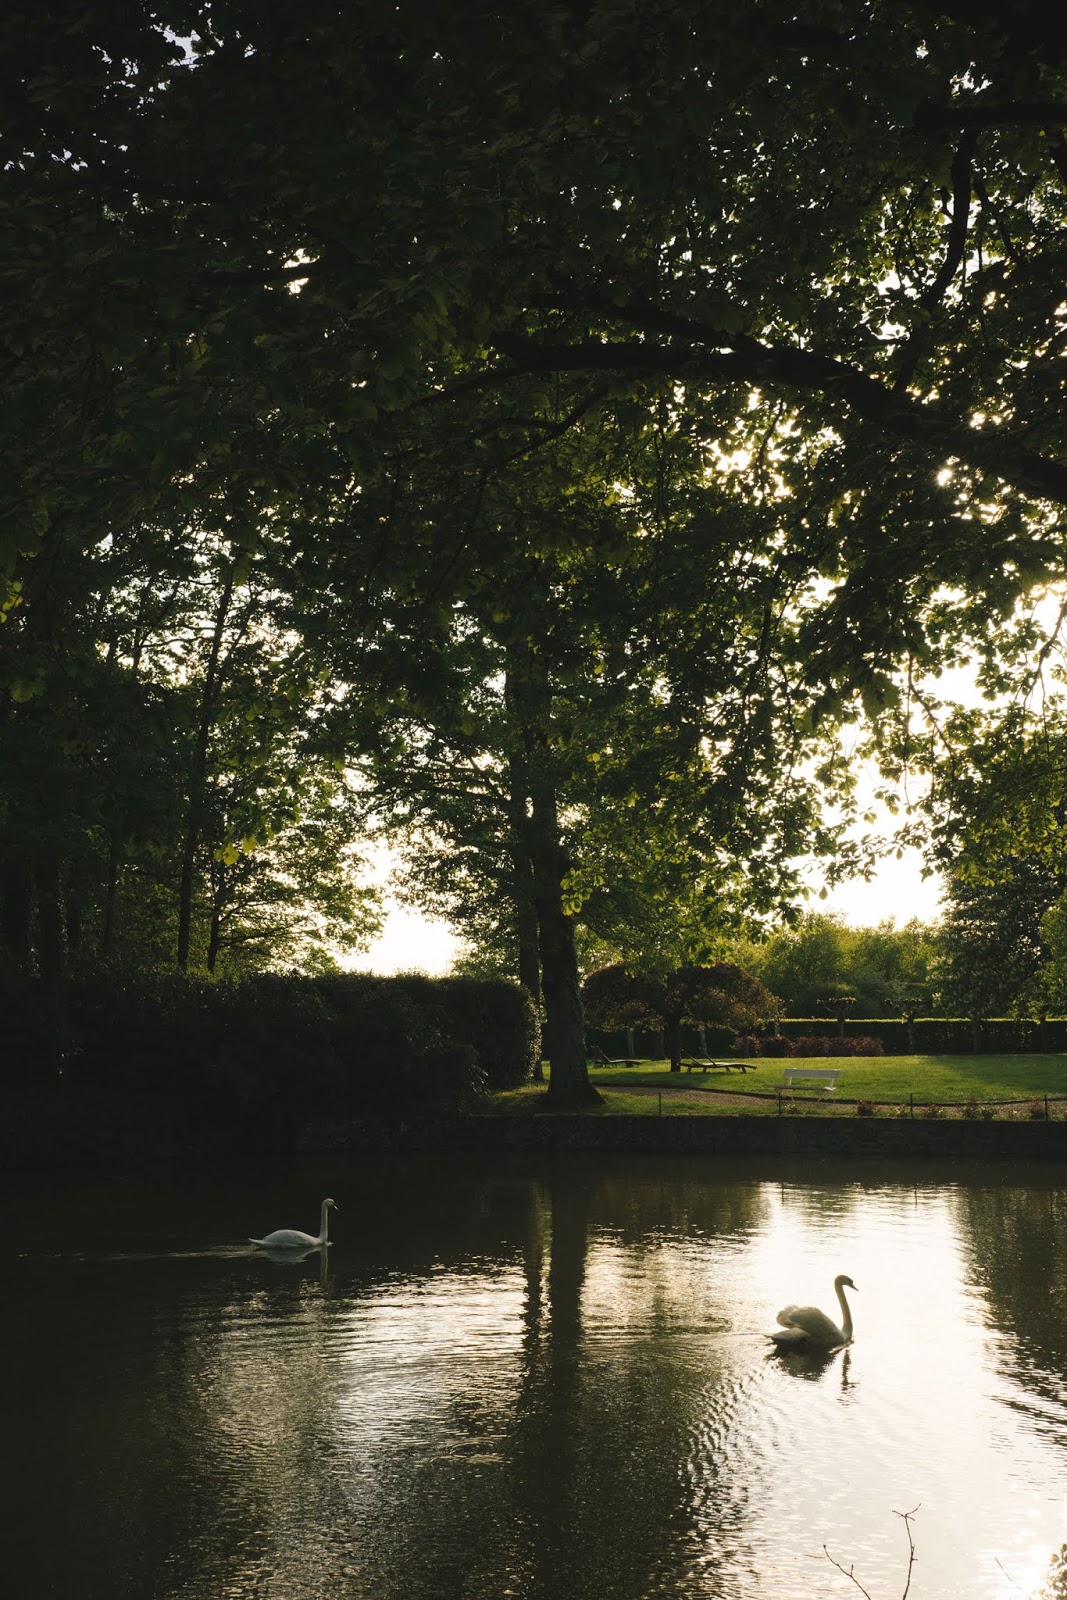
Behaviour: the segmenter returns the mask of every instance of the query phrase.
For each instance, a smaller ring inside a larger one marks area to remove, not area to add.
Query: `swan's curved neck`
[[[326,1243],[328,1238],[328,1225],[329,1207],[324,1203],[322,1206],[320,1216],[320,1226],[319,1243]]]
[[[853,1326],[850,1308],[845,1295],[844,1286],[836,1283],[835,1287],[842,1314],[841,1330],[846,1340],[852,1340]]]

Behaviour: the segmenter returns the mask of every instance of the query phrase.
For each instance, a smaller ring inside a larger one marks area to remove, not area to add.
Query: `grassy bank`
[[[913,1100],[918,1113],[930,1104],[962,1108],[972,1100],[985,1107],[1000,1106],[1003,1114],[1026,1113],[1029,1104],[1047,1097],[1065,1102],[1052,1108],[1054,1116],[1067,1114],[1067,1054],[1010,1054],[996,1055],[928,1055],[789,1060],[761,1058],[754,1072],[671,1073],[667,1061],[647,1062],[635,1067],[591,1067],[590,1076],[606,1103],[591,1114],[668,1115],[777,1115],[779,1091],[791,1107],[829,1114],[837,1105],[839,1114],[854,1115],[856,1101],[888,1109],[907,1107]],[[789,1088],[784,1081],[784,1068],[802,1066],[841,1068],[841,1077],[833,1097],[816,1088]],[[494,1096],[494,1109],[507,1114],[537,1111],[544,1092],[540,1084]]]

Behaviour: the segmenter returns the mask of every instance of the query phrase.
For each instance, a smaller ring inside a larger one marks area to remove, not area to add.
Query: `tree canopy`
[[[12,741],[52,752],[47,779],[28,756],[11,788],[5,925],[56,949],[56,853],[37,839],[31,913],[18,850],[36,784],[60,793],[71,755],[63,695],[88,727],[153,721],[107,642],[104,612],[142,594],[145,624],[199,585],[211,551],[217,586],[198,664],[178,673],[185,739],[136,737],[123,762],[181,770],[170,786],[179,962],[191,959],[195,877],[219,948],[236,842],[281,838],[283,797],[311,762],[325,840],[344,806],[326,774],[356,765],[385,810],[466,859],[481,901],[504,898],[529,985],[534,939],[559,1096],[585,1094],[575,937],[578,920],[623,946],[652,915],[676,965],[714,955],[714,928],[794,897],[796,850],[845,848],[818,814],[817,790],[834,785],[847,822],[853,774],[821,739],[841,716],[893,714],[941,668],[976,653],[992,673],[1036,644],[1025,597],[1063,579],[1067,26],[1035,4],[733,0],[712,10],[620,0],[361,6],[63,0],[45,11],[16,2],[0,22],[7,119],[0,133],[1,285],[16,312],[0,331],[7,400],[0,431],[8,467],[0,541],[10,627],[3,664]],[[126,849],[160,783],[130,782]],[[85,808],[104,810],[98,753],[84,763]],[[227,639],[254,593],[240,649]]]
[[[739,1032],[760,1027],[777,1011],[777,1000],[756,977],[733,962],[719,962],[707,967],[686,966],[657,978],[629,974],[620,963],[591,972],[582,984],[582,1006],[587,1025],[613,1030],[649,1024],[664,1029],[672,1071],[681,1070],[681,1023],[720,1024]]]

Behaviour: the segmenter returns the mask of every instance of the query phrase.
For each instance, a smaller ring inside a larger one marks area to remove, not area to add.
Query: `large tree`
[[[1057,984],[1047,985],[1049,952],[1042,921],[1067,893],[1067,720],[1054,675],[1036,709],[1013,704],[959,712],[929,744],[928,762],[934,771],[928,807],[930,857],[946,871],[947,896],[943,929],[942,1002],[976,1019],[1009,1011],[1040,1013],[1061,1002]]]
[[[342,581],[362,620],[407,658],[396,695],[419,699],[459,613],[500,654],[513,841],[526,835],[529,894],[554,961],[570,968],[567,889],[584,902],[596,887],[588,849],[580,881],[566,858],[555,718],[560,674],[540,638],[518,625],[530,585],[514,587],[515,540],[493,537],[485,497],[506,461],[625,414],[642,435],[663,415],[688,432],[689,513],[662,518],[668,552],[680,528],[700,532],[716,579],[679,631],[668,721],[711,759],[701,830],[716,872],[761,809],[737,778],[743,751],[771,807],[780,705],[763,671],[789,633],[790,728],[857,698],[874,712],[900,694],[899,680],[992,638],[1027,589],[1064,571],[1058,517],[1067,494],[1063,439],[1064,31],[1032,5],[976,7],[735,0],[695,19],[691,4],[578,3],[353,8],[227,0],[209,7],[107,3],[11,9],[3,21],[9,110],[0,139],[7,239],[0,280],[19,313],[0,333],[9,398],[1,434],[11,468],[3,557],[23,586],[28,630],[51,626],[29,573],[147,519],[177,490],[198,509],[224,497],[246,530],[285,520],[313,547],[375,506],[379,541],[361,539]],[[445,522],[405,493],[429,456],[462,464],[467,510]],[[610,761],[602,792],[655,794],[661,768],[649,758],[639,786]],[[726,485],[732,513],[700,520],[694,507]],[[738,649],[725,631],[735,583],[744,597]],[[752,558],[743,503],[761,520],[758,560]],[[509,600],[504,621],[480,616],[495,591]],[[570,624],[578,640],[596,626],[596,604]],[[644,736],[654,749],[667,719],[645,716]],[[600,520],[591,518],[584,553],[597,557]],[[687,535],[678,581],[699,562]],[[754,638],[760,583],[768,632]],[[622,683],[640,683],[640,663],[626,660]],[[782,863],[748,850],[769,877]],[[707,774],[690,784],[694,819]]]
[[[773,503],[745,501],[732,483],[702,480],[700,442],[672,407],[602,406],[596,428],[577,422],[517,459],[496,396],[484,406],[484,431],[495,442],[476,456],[478,471],[441,462],[420,432],[376,488],[341,501],[330,520],[295,530],[305,630],[346,687],[333,716],[366,773],[368,801],[385,820],[416,830],[442,853],[429,861],[430,898],[452,915],[508,900],[520,958],[533,940],[529,987],[543,990],[554,1101],[588,1099],[575,938],[579,924],[612,932],[621,948],[638,941],[672,966],[705,958],[729,917],[786,904],[798,881],[796,858],[805,848],[829,846],[815,777],[799,770],[801,752],[813,747],[809,700],[794,681],[797,643],[812,596],[781,563],[779,521]]]

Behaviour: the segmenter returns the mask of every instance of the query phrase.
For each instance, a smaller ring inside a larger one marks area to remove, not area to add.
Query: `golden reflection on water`
[[[25,1324],[24,1359],[46,1357],[57,1381],[11,1403],[31,1441],[13,1523],[25,1592],[81,1600],[127,1592],[170,1600],[365,1600],[594,1600],[801,1599],[857,1592],[827,1558],[851,1567],[872,1595],[899,1595],[907,1567],[906,1509],[918,1553],[909,1600],[1004,1599],[1037,1591],[1067,1533],[1067,1279],[1062,1248],[1067,1207],[1059,1180],[904,1182],[811,1166],[785,1182],[695,1161],[470,1168],[462,1164],[330,1174],[330,1186],[361,1225],[306,1261],[274,1262],[182,1237],[169,1254],[132,1247],[107,1261],[42,1250],[15,1263]],[[832,1280],[841,1271],[854,1277],[855,1344],[833,1353],[776,1355],[765,1339],[783,1302],[817,1303],[837,1319]]]

